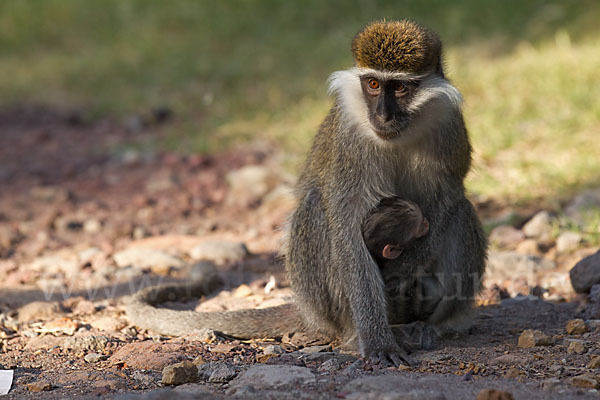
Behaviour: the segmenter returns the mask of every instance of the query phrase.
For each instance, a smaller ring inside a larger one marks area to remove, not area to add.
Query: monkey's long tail
[[[293,304],[287,304],[269,308],[219,312],[202,312],[175,310],[155,307],[153,305],[186,297],[200,297],[214,291],[222,282],[209,278],[193,284],[168,284],[145,288],[134,294],[126,306],[126,313],[128,317],[136,326],[169,336],[181,336],[189,334],[195,329],[201,329],[206,328],[221,332],[230,336],[242,339],[279,337],[286,333],[301,330],[302,324],[297,307]]]

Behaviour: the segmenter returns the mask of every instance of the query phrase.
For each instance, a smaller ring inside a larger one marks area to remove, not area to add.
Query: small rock
[[[318,353],[329,352],[333,351],[331,345],[316,345],[318,346],[313,346],[305,347],[299,350],[299,352],[304,353]]]
[[[276,388],[291,385],[302,385],[315,383],[316,379],[314,375],[309,369],[305,367],[282,365],[254,365],[245,371],[239,374],[234,380],[230,382],[230,387],[239,387],[251,385],[258,389],[265,388]]]
[[[549,237],[552,231],[551,218],[550,214],[546,211],[540,211],[527,222],[523,227],[523,233],[528,237],[539,238],[543,240]]]
[[[600,388],[600,384],[597,377],[593,375],[589,374],[585,374],[571,378],[571,384],[574,386],[584,388],[596,389]]]
[[[78,330],[81,325],[79,321],[76,321],[70,318],[65,317],[58,319],[54,320],[44,323],[39,327],[34,330],[39,333],[63,334],[71,336]]]
[[[229,187],[229,193],[226,201],[230,204],[248,205],[257,203],[268,193],[281,183],[282,179],[280,175],[276,173],[274,168],[270,168],[266,166],[250,165],[227,173],[226,177]]]
[[[541,252],[539,246],[538,241],[534,239],[525,239],[516,246],[516,251],[521,254],[527,255],[531,255],[540,256]]]
[[[600,329],[600,319],[590,319],[585,321],[586,324],[591,331],[596,331],[594,330]]]
[[[515,400],[512,394],[508,392],[492,389],[484,389],[479,392],[475,400]]]
[[[489,362],[492,365],[501,365],[520,366],[524,366],[529,363],[532,359],[511,354],[507,354],[496,357]]]
[[[325,361],[318,367],[318,371],[320,372],[324,372],[331,373],[340,369],[343,363],[338,359],[334,358]]]
[[[237,287],[233,293],[233,297],[240,298],[247,297],[251,295],[252,295],[252,290],[249,285],[243,284],[238,287]]]
[[[84,336],[75,336],[67,338],[62,342],[62,347],[66,349],[70,349],[78,351],[84,351],[101,352],[105,350],[108,344],[111,340],[108,336],[89,335]]]
[[[43,381],[37,381],[27,385],[27,387],[28,391],[33,392],[39,392],[48,391],[52,390],[52,386],[49,382]]]
[[[596,284],[591,287],[589,295],[589,300],[591,303],[600,304],[600,284]]]
[[[577,263],[570,271],[571,284],[572,284],[574,290],[578,293],[588,293],[594,284],[600,284],[600,250],[594,254],[584,258]]]
[[[564,232],[559,235],[556,241],[556,247],[558,252],[563,253],[572,251],[578,248],[582,240],[582,236],[578,233],[569,231],[570,232]]]
[[[95,328],[102,331],[113,332],[119,331],[127,325],[127,322],[108,316],[104,316],[90,321],[90,325]]]
[[[131,266],[141,269],[148,269],[158,274],[167,274],[171,268],[180,268],[184,266],[184,262],[180,259],[164,251],[150,248],[133,247],[128,249],[118,252],[113,255],[116,264],[121,268]]]
[[[525,255],[512,251],[490,251],[488,257],[487,268],[486,272],[490,279],[499,280],[511,279],[512,280],[519,276],[523,276],[528,277],[532,274],[541,271],[548,271],[556,268],[556,264],[552,261],[545,258],[531,255]]]
[[[600,209],[600,189],[592,189],[583,192],[575,197],[565,208],[565,213],[572,219],[579,223],[584,223],[588,212]]]
[[[18,321],[21,323],[37,320],[56,318],[57,316],[61,314],[60,306],[55,302],[34,301],[23,306],[18,310]]]
[[[198,378],[198,370],[196,366],[192,362],[188,361],[185,361],[178,363],[164,367],[162,374],[162,383],[166,385],[177,385],[185,383],[195,382]]]
[[[131,368],[138,369],[155,370],[160,371],[166,366],[181,361],[184,356],[181,352],[180,345],[172,343],[159,343],[148,341],[142,342],[134,342],[126,344],[116,351],[109,359],[114,363],[124,362]]]
[[[249,252],[244,243],[240,242],[214,241],[207,241],[199,244],[192,248],[189,252],[190,257],[195,260],[206,260],[214,262],[221,265],[227,262],[239,262],[248,256]]]
[[[84,356],[84,360],[89,363],[94,363],[105,360],[107,357],[107,356],[95,353],[88,353],[88,354]]]
[[[588,329],[585,323],[582,319],[575,319],[573,320],[569,320],[566,325],[566,330],[567,334],[572,335],[580,335],[588,331]]]
[[[278,345],[269,345],[264,348],[263,352],[265,355],[272,354],[283,354],[286,352],[285,351],[282,346]]]
[[[348,354],[341,354],[333,352],[314,352],[310,353],[300,353],[300,359],[306,363],[317,362],[323,362],[327,361],[331,359],[335,359],[341,363],[343,363],[358,360],[355,356]]]
[[[587,368],[591,369],[595,369],[600,368],[600,356],[593,356],[592,358],[587,365]]]
[[[527,329],[521,334],[518,340],[518,347],[525,348],[531,348],[537,346],[548,346],[553,344],[552,338],[546,335],[542,332],[538,330]]]
[[[500,225],[492,230],[489,236],[490,242],[501,248],[509,247],[513,247],[526,238],[523,232],[509,225]]]
[[[221,362],[212,362],[198,365],[198,377],[202,380],[211,383],[225,383],[230,381],[237,376],[238,372],[237,368],[229,364]]]
[[[580,341],[571,341],[569,345],[567,351],[570,354],[584,354],[586,351],[586,347],[584,343]]]
[[[102,225],[100,221],[96,219],[89,219],[84,222],[83,227],[84,231],[92,234],[100,232],[102,228]]]
[[[217,332],[213,330],[206,328],[200,329],[193,329],[189,334],[182,337],[184,340],[191,341],[198,341],[209,344],[214,342],[218,340],[219,336]]]
[[[540,385],[543,390],[552,391],[557,389],[561,384],[560,380],[557,378],[550,378],[543,380],[540,384]]]

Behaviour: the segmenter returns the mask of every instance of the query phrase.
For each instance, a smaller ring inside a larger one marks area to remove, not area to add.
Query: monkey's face
[[[385,79],[369,74],[360,77],[361,86],[367,107],[369,120],[375,133],[382,139],[387,140],[396,138],[410,124],[413,113],[411,113],[410,106],[417,91],[419,86],[419,80],[413,79]]]
[[[411,217],[405,221],[401,221],[398,225],[398,229],[393,236],[393,243],[387,243],[383,248],[381,255],[383,258],[390,259],[398,258],[402,253],[403,249],[414,240],[424,236],[429,230],[429,221],[421,214],[420,210],[416,209]]]

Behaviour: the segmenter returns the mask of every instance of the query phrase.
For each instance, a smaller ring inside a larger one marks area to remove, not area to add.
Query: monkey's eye
[[[373,90],[377,90],[380,88],[380,84],[377,80],[372,78],[373,79],[369,79],[368,84],[369,88]]]
[[[398,84],[395,91],[395,95],[398,97],[404,96],[407,92],[407,88],[405,84],[401,83],[398,83]]]

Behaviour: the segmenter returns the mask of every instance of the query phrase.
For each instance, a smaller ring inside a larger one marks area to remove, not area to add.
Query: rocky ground
[[[474,313],[473,324],[466,332],[443,339],[435,350],[413,353],[414,366],[389,369],[368,364],[325,339],[295,332],[278,339],[242,341],[224,337],[213,331],[195,331],[183,338],[168,338],[138,329],[127,320],[123,308],[124,300],[141,287],[164,281],[190,281],[209,265],[225,277],[227,288],[210,298],[167,304],[174,308],[212,311],[276,305],[289,301],[290,293],[277,252],[282,234],[281,227],[294,202],[290,188],[294,179],[281,171],[279,155],[265,145],[209,156],[146,152],[144,144],[160,137],[160,126],[170,115],[161,109],[142,118],[88,123],[76,113],[62,113],[40,108],[0,111],[0,365],[15,372],[9,398],[57,398],[101,397],[106,398],[275,398],[422,399],[599,398],[600,381],[600,285],[600,256],[597,245],[574,226],[587,218],[587,210],[600,208],[600,189],[585,191],[556,210],[514,209],[488,199],[473,199],[486,226],[495,227],[490,234],[492,246],[485,286]],[[560,214],[575,222],[566,228],[558,222]]]

